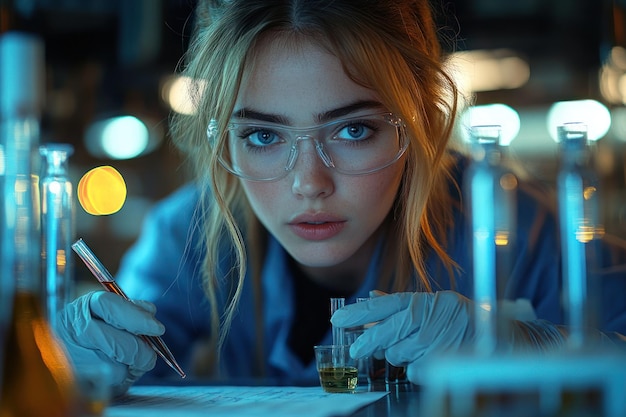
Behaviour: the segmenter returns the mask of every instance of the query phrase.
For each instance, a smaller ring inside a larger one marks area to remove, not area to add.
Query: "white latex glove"
[[[112,386],[113,396],[125,393],[132,384],[145,373],[153,368],[156,362],[156,352],[138,335],[158,336],[163,334],[165,330],[163,325],[154,318],[156,307],[151,303],[144,301],[136,301],[130,302],[115,294],[103,291],[88,293],[74,300],[61,311],[57,333],[69,354],[71,360],[76,367],[87,367],[99,362],[105,362],[110,365],[112,372]]]
[[[375,297],[366,302],[352,304],[336,311],[331,318],[332,324],[339,327],[351,327],[377,322],[377,324],[368,328],[352,345],[350,351],[353,358],[363,358],[383,351],[388,362],[396,366],[406,366],[408,380],[419,384],[419,374],[421,366],[431,355],[458,349],[465,344],[470,344],[478,339],[474,325],[474,303],[467,298],[453,291],[441,291],[434,293],[397,293]],[[533,337],[537,336],[532,329],[543,324],[536,322],[531,323],[513,322],[513,328],[509,341],[521,340],[520,334],[532,333]],[[539,347],[540,340],[533,339]],[[524,336],[524,344],[530,339]]]

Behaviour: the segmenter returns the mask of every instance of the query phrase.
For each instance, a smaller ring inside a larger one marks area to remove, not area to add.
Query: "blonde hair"
[[[261,317],[260,270],[264,254],[262,242],[265,232],[253,214],[244,196],[238,179],[221,168],[214,151],[225,139],[223,132],[218,132],[212,142],[207,139],[207,127],[213,118],[219,127],[226,125],[232,112],[242,79],[249,70],[256,45],[262,37],[269,36],[295,42],[303,38],[313,41],[339,58],[352,80],[377,92],[387,109],[403,118],[410,139],[401,187],[389,217],[389,234],[382,259],[387,260],[381,272],[381,289],[389,291],[408,290],[431,290],[432,284],[424,265],[425,254],[433,250],[446,267],[451,278],[456,265],[446,252],[446,232],[451,226],[450,170],[452,163],[447,152],[457,111],[457,91],[453,81],[444,70],[441,49],[428,0],[326,0],[234,0],[200,2],[197,11],[196,31],[188,51],[184,74],[196,80],[194,97],[197,114],[193,116],[173,115],[171,128],[175,143],[189,160],[201,185],[205,253],[204,264],[204,287],[212,309],[212,338],[217,349],[221,346],[234,313],[248,268],[251,279],[255,280],[257,317]],[[218,291],[228,287],[227,302],[221,309],[218,303]],[[225,255],[232,269],[220,271]],[[260,324],[258,341],[262,341]]]

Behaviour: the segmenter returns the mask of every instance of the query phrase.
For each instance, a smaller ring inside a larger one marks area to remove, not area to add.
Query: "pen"
[[[113,277],[81,238],[72,244],[72,248],[84,262],[87,267],[107,291],[114,293],[129,301],[129,298],[117,284]],[[141,335],[140,337],[153,348],[158,355],[173,369],[184,379],[186,375],[179,365],[171,352],[164,342],[161,337]]]

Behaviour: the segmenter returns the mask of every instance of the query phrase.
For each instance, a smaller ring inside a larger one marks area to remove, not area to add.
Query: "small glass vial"
[[[470,136],[472,151],[472,161],[466,175],[465,184],[466,199],[469,203],[471,244],[474,285],[474,299],[476,306],[475,320],[479,336],[475,348],[476,352],[482,354],[492,354],[498,345],[498,334],[503,331],[500,327],[505,324],[498,321],[498,300],[503,298],[504,286],[503,282],[511,272],[515,235],[517,177],[504,165],[505,149],[500,143],[501,125],[483,125],[470,127]]]
[[[595,325],[594,313],[598,294],[591,285],[598,280],[593,280],[592,275],[596,268],[597,245],[604,231],[599,218],[599,199],[598,180],[592,166],[592,150],[588,137],[586,124],[577,122],[563,124],[557,128],[561,155],[561,162],[557,179],[557,191],[560,223],[564,290],[564,299],[567,323],[569,327],[568,347],[575,349],[583,348],[588,342],[585,330]]]
[[[74,219],[73,188],[68,176],[68,160],[73,152],[73,147],[68,144],[48,144],[38,148],[43,159],[43,175],[41,181],[42,240],[42,256],[45,286],[44,291],[44,299],[48,320],[52,328],[56,331],[57,325],[57,314],[74,296],[73,266],[71,245],[74,239]]]

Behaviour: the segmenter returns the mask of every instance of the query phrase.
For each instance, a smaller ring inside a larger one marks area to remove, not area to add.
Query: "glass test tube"
[[[117,284],[111,274],[82,239],[75,241],[71,246],[97,280],[98,280],[107,291],[114,293],[128,301],[132,301]],[[150,336],[142,335],[141,337],[147,344],[151,346],[156,353],[174,370],[183,378],[187,376],[176,360],[168,347],[160,336]]]
[[[74,221],[73,188],[68,176],[68,159],[73,152],[73,147],[68,144],[49,144],[38,148],[44,160],[43,176],[41,181],[42,217],[42,253],[44,272],[45,291],[44,297],[48,319],[52,328],[56,330],[57,324],[57,313],[74,297],[73,266],[71,251],[71,245],[73,241]]]
[[[332,344],[335,345],[345,345],[345,332],[343,328],[339,328],[331,324],[332,328],[332,339],[333,337]],[[345,306],[345,298],[330,298],[330,315],[332,316],[335,311]]]
[[[584,328],[593,327],[592,310],[595,294],[590,285],[594,282],[589,278],[594,269],[596,252],[595,245],[603,230],[599,220],[598,181],[590,165],[591,154],[587,134],[587,126],[583,123],[566,123],[557,128],[561,151],[561,166],[558,174],[557,183],[563,264],[564,296],[567,321],[569,328],[568,346],[572,348],[580,348],[587,343]]]
[[[356,360],[358,372],[357,376],[359,385],[367,384],[369,382],[368,377],[368,366],[369,358],[361,358]],[[347,331],[345,336],[347,345],[351,345],[363,332],[366,326],[364,325],[352,328]],[[357,303],[365,302],[369,300],[369,297],[357,297],[355,301]]]
[[[472,126],[470,133],[473,159],[467,175],[466,186],[467,200],[470,201],[473,273],[474,281],[474,298],[476,306],[476,324],[479,336],[475,348],[477,353],[486,354],[493,352],[497,348],[499,328],[502,324],[498,319],[498,300],[503,298],[504,281],[510,272],[515,232],[514,224],[515,212],[515,194],[517,186],[517,179],[511,171],[505,169],[502,163],[503,150],[500,144],[501,126],[497,125]]]
[[[344,329],[335,326],[331,324],[332,332],[332,345],[336,347],[337,346],[343,346],[346,344],[345,331]],[[344,307],[345,303],[345,298],[330,298],[330,316],[332,317],[333,313],[340,308]],[[340,368],[344,366],[344,357],[341,351],[337,349],[333,348],[333,362],[334,366]]]

